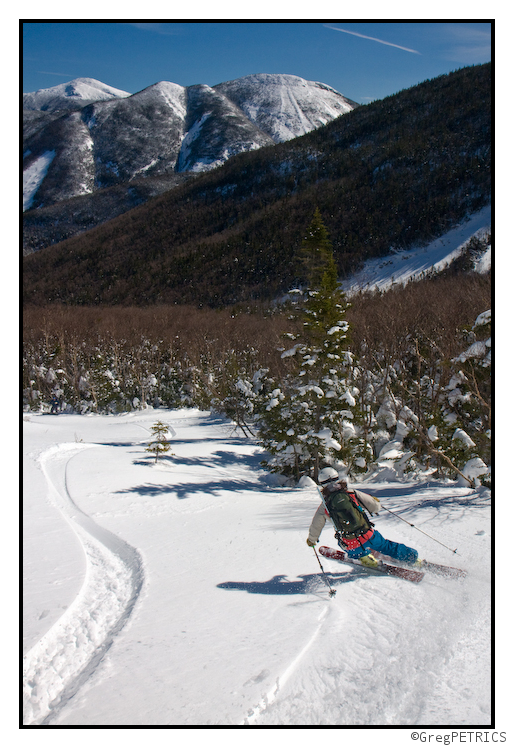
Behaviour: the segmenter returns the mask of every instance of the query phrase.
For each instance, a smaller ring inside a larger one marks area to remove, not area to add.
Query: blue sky
[[[491,60],[491,24],[486,22],[356,22],[336,21],[300,22],[279,21],[270,23],[252,22],[31,22],[23,24],[23,92],[49,87],[80,77],[94,78],[132,94],[163,79],[185,86],[201,83],[212,85],[254,73],[287,73],[326,83],[353,100],[364,104],[397,92],[429,78],[469,65],[482,63]]]

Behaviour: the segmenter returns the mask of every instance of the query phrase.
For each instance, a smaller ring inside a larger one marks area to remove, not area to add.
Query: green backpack
[[[330,495],[324,499],[326,507],[337,530],[344,537],[360,537],[373,527],[364,511],[360,506],[355,496],[340,490]]]

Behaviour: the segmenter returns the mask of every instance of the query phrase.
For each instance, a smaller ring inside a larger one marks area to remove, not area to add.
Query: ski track
[[[271,678],[267,668],[245,684],[267,680],[266,690],[244,707],[232,723],[244,726],[291,725],[299,726],[426,725],[450,724],[489,725],[492,710],[488,688],[491,666],[487,648],[490,634],[490,582],[487,569],[477,562],[463,563],[468,570],[466,579],[449,580],[427,573],[421,585],[376,574],[359,574],[352,568],[348,573],[356,584],[345,585],[339,577],[345,566],[327,559],[325,568],[335,587],[340,589],[339,596],[325,602],[289,663]],[[71,461],[87,448],[108,449],[106,445],[87,443],[61,443],[48,448],[39,458],[50,502],[56,506],[77,536],[86,558],[86,573],[81,589],[71,606],[24,657],[24,725],[56,725],[60,712],[92,677],[115,638],[131,617],[144,583],[143,566],[138,550],[99,525],[75,504],[66,480]],[[467,561],[474,557],[474,548],[469,547]],[[149,433],[149,429],[133,421],[134,425]]]
[[[275,685],[267,694],[265,694],[259,703],[255,708],[249,710],[241,725],[253,725],[259,717],[275,700],[280,690],[284,688],[286,684],[302,660],[304,656],[316,640],[323,626],[323,622],[329,608],[325,607],[319,617],[320,623],[307,643],[281,676],[277,678]]]
[[[67,486],[67,473],[70,461],[86,448],[99,447],[94,444],[65,443],[50,447],[39,458],[42,471],[47,482],[49,499],[60,511],[78,537],[86,558],[86,573],[81,589],[72,604],[61,617],[24,657],[23,668],[23,725],[47,725],[58,712],[90,677],[113,642],[114,638],[128,621],[142,588],[144,578],[142,561],[136,549],[98,525],[74,503]]]
[[[350,598],[330,601],[319,617],[320,622],[313,635],[276,684],[246,716],[240,724],[261,726],[276,725],[405,725],[454,723],[456,707],[461,714],[462,724],[489,724],[491,716],[490,694],[480,686],[473,691],[476,641],[487,638],[489,629],[487,607],[470,600],[466,586],[472,580],[445,580],[428,573],[420,586],[412,586],[404,580],[387,580],[371,576],[352,591]],[[487,684],[491,666],[485,660],[481,665],[482,682]],[[406,633],[404,622],[407,617],[411,623]],[[350,620],[359,617],[359,625]],[[460,694],[456,705],[455,692]]]

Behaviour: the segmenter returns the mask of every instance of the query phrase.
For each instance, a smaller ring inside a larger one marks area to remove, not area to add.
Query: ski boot
[[[362,565],[366,566],[368,568],[376,568],[380,565],[379,564],[378,560],[370,553],[370,554],[363,556],[359,559]]]

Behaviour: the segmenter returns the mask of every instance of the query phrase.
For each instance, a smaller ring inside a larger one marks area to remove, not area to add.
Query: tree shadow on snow
[[[172,464],[176,463],[179,467],[189,467],[194,469],[196,467],[203,467],[229,469],[239,465],[249,469],[259,469],[262,458],[262,454],[249,454],[225,450],[219,450],[204,456],[193,457],[182,456],[178,454],[169,457],[169,462]],[[172,443],[172,447],[176,446]]]
[[[417,510],[421,508],[430,508],[430,507],[438,509],[447,508],[479,508],[492,505],[490,497],[482,497],[472,496],[464,497],[449,497],[441,499],[435,499],[427,498],[411,503],[410,508]]]
[[[487,494],[480,495],[473,489],[460,489],[453,487],[448,487],[448,495],[440,496],[441,486],[436,486],[431,492],[431,487],[428,483],[414,487],[398,487],[374,490],[373,494],[380,500],[382,507],[377,525],[379,531],[381,522],[385,527],[385,535],[389,537],[389,530],[402,519],[406,522],[412,522],[419,529],[424,528],[450,526],[461,518],[471,510],[481,509],[491,505],[491,497]]]
[[[174,450],[180,451],[176,442],[170,442],[172,452],[169,454],[164,454],[158,458],[158,462],[163,466],[170,467],[190,468],[192,471],[196,468],[210,468],[228,470],[238,467],[246,468],[253,471],[262,469],[260,463],[263,458],[263,454],[246,454],[241,452],[226,450],[219,450],[215,452],[195,457],[179,455],[179,453],[175,454]],[[151,454],[141,455],[139,452],[139,459],[133,460],[133,464],[138,465],[147,465],[155,463],[155,456]]]
[[[268,474],[260,468],[261,454],[247,454],[226,450],[219,450],[204,456],[192,457],[177,455],[164,455],[159,457],[157,466],[169,470],[177,466],[181,472],[187,471],[193,478],[190,482],[174,482],[174,476],[170,471],[169,483],[160,484],[148,483],[121,490],[116,493],[133,493],[146,496],[155,496],[167,494],[175,494],[180,500],[192,495],[206,494],[215,496],[224,491],[255,491],[274,490],[264,482]],[[151,455],[145,455],[132,462],[137,465],[150,466],[155,466],[155,457]],[[235,468],[242,468],[249,470],[249,479],[231,477]],[[223,475],[218,479],[210,479],[209,470],[217,471]],[[171,442],[172,449],[178,449],[177,443]],[[195,473],[199,479],[194,479]]]
[[[482,508],[491,505],[491,495],[478,495],[473,489],[469,489],[469,493],[460,495],[453,493],[450,486],[447,497],[438,495],[440,491],[439,485],[435,490],[435,495],[430,495],[430,484],[425,484],[417,487],[397,487],[385,489],[378,489],[370,492],[379,499],[382,505],[381,515],[383,519],[388,517],[388,508],[399,516],[412,514],[424,509],[435,509],[437,516],[444,512],[445,518],[455,518],[456,513],[460,514],[465,510]],[[366,490],[365,486],[362,490]]]
[[[251,594],[274,595],[294,595],[319,592],[323,588],[328,589],[319,574],[309,574],[307,575],[301,575],[296,579],[292,581],[287,580],[285,575],[277,575],[269,580],[262,582],[242,582],[228,581],[217,585],[218,588],[240,590],[245,591]],[[330,573],[328,576],[331,584],[335,586],[342,583],[346,583],[351,581],[357,577],[363,575],[359,570],[356,572],[352,570],[346,573]]]
[[[136,494],[144,496],[156,496],[168,494],[173,494],[179,499],[184,499],[197,494],[217,496],[223,492],[241,492],[256,491],[261,492],[266,489],[265,485],[259,482],[233,479],[226,480],[210,481],[203,483],[199,482],[181,483],[157,484],[144,484],[117,491],[118,494]]]

